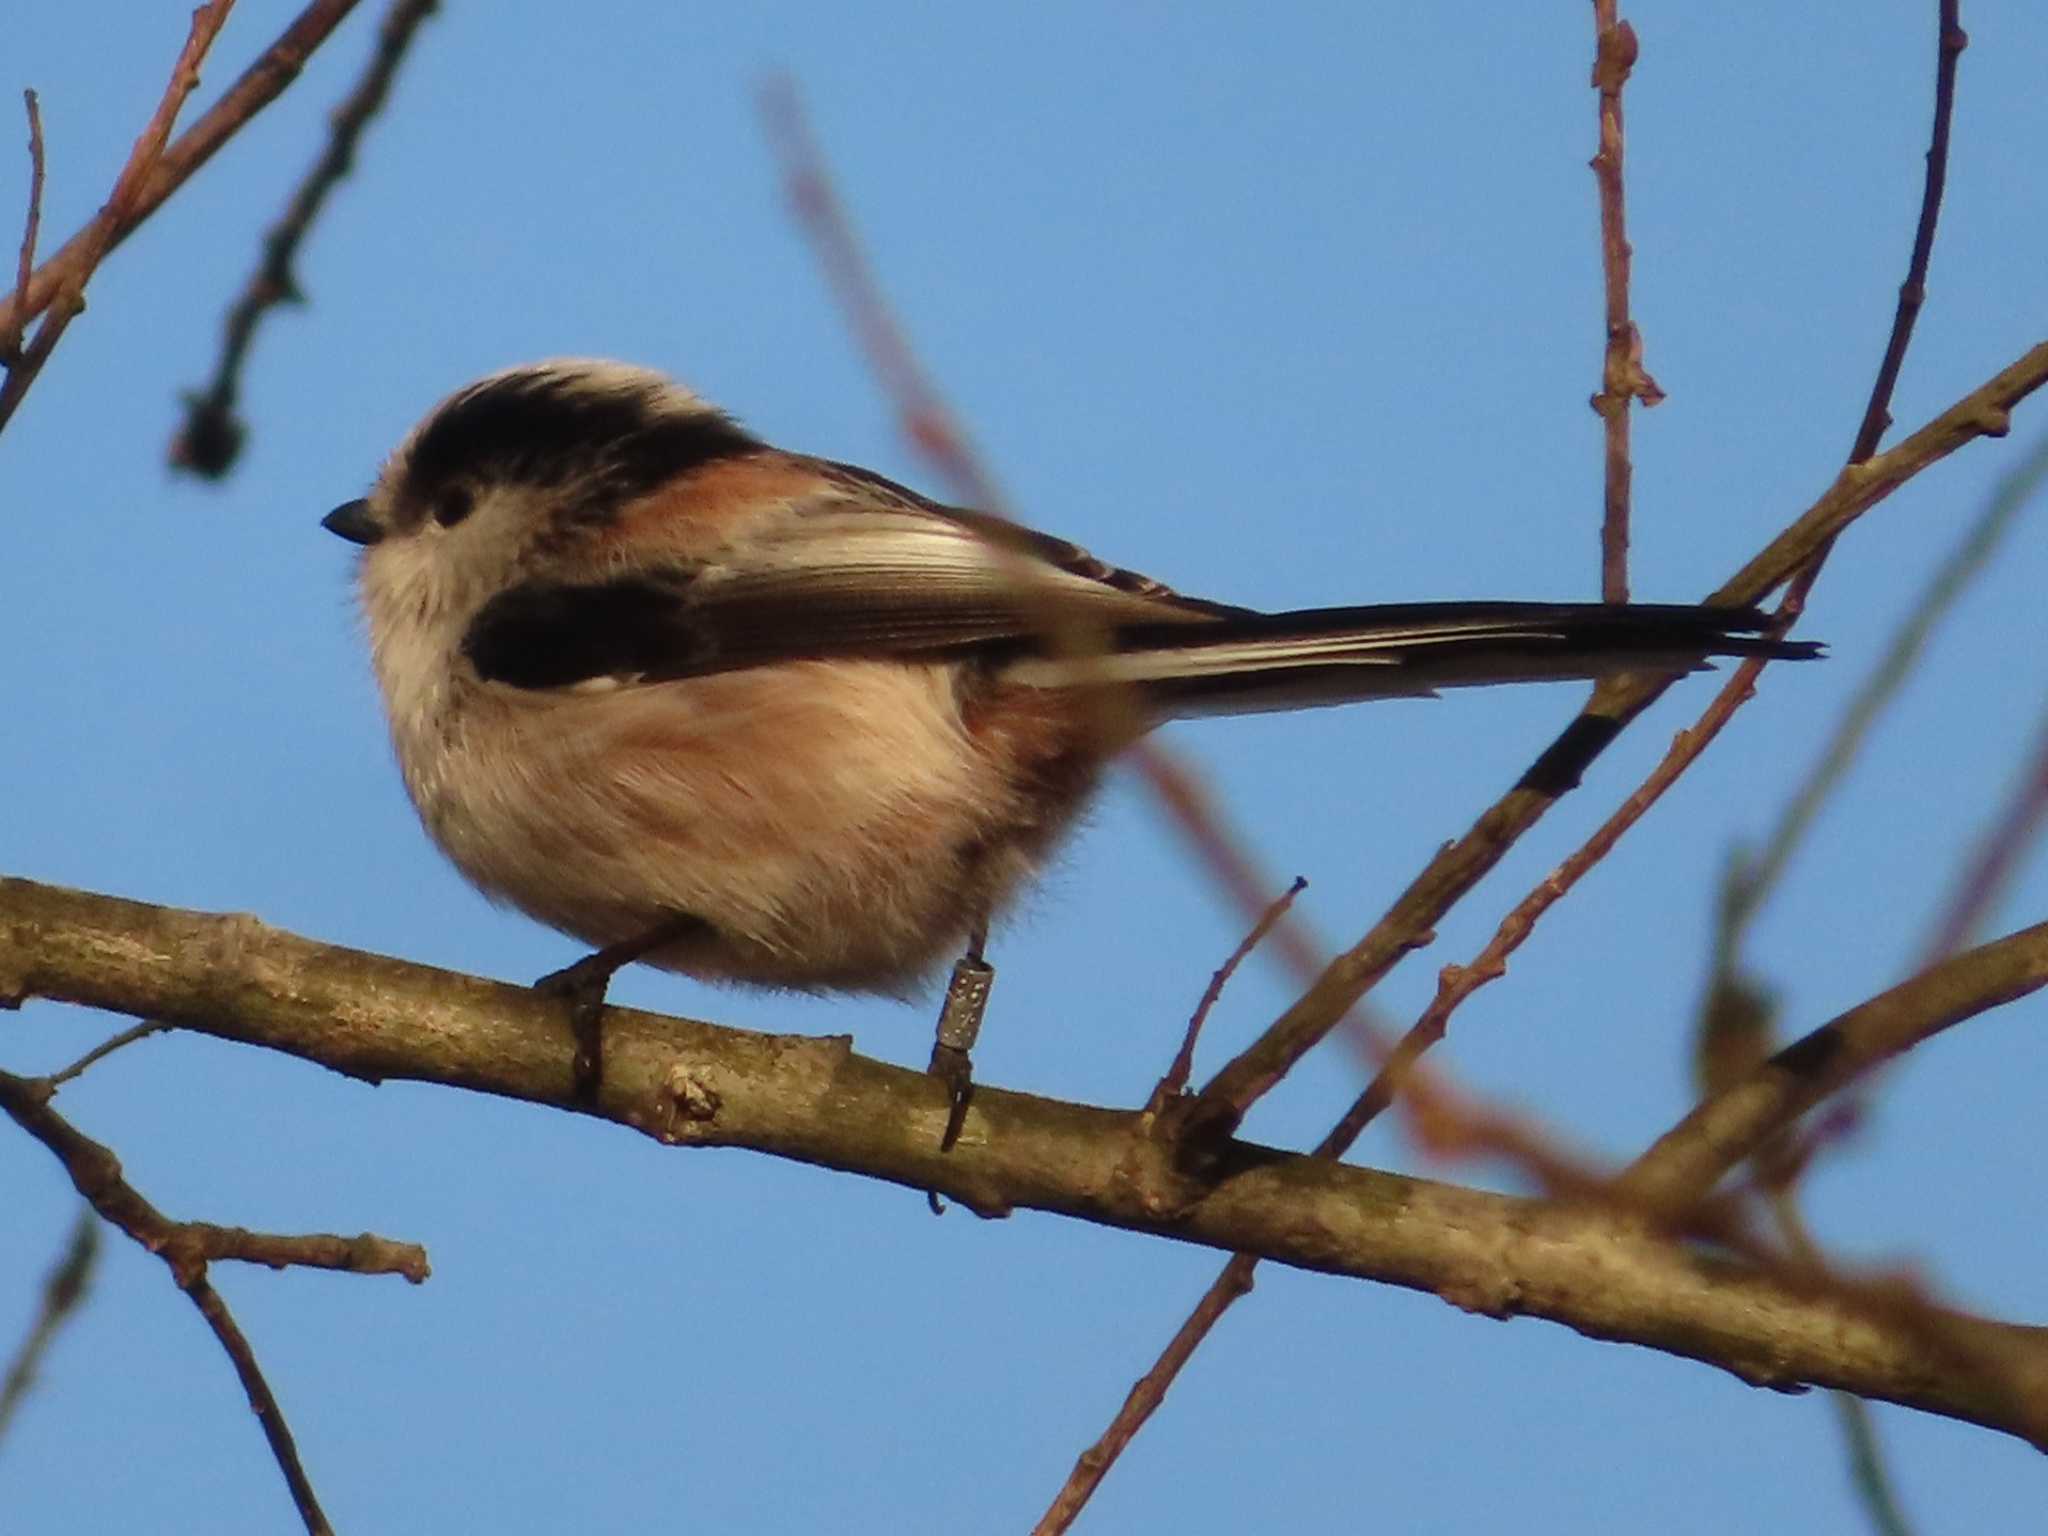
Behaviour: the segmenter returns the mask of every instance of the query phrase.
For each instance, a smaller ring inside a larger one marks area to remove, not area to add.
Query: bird
[[[777,448],[663,372],[619,362],[565,357],[509,368],[471,383],[434,405],[383,463],[368,494],[326,514],[324,527],[361,547],[357,580],[372,664],[407,792],[431,840],[482,893],[596,948],[537,984],[571,1000],[574,1092],[592,1098],[601,1078],[601,1005],[612,973],[635,960],[702,979],[800,991],[913,995],[958,954],[930,1068],[948,1087],[947,1148],[957,1139],[972,1084],[969,1054],[987,995],[986,932],[1068,832],[1117,754],[1173,719],[1427,695],[1444,687],[1696,669],[1710,656],[1812,657],[1819,647],[1780,639],[1751,607],[1456,601],[1262,611],[1194,597],[991,513],[944,505],[864,468]]]

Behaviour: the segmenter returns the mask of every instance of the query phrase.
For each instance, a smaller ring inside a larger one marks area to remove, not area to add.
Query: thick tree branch
[[[1233,1143],[1221,1151],[1214,1182],[1190,1197],[1165,1148],[1138,1132],[1139,1116],[987,1089],[977,1093],[964,1138],[948,1155],[936,1151],[947,1097],[928,1076],[856,1056],[848,1039],[758,1035],[624,1009],[607,1011],[608,1074],[595,1113],[672,1144],[745,1147],[950,1196],[992,1215],[1020,1205],[1331,1273],[1422,1289],[1485,1315],[1546,1317],[1595,1338],[1634,1343],[1717,1365],[1752,1383],[1783,1389],[1827,1385],[2000,1429],[2048,1449],[2048,1331],[1926,1308],[1932,1326],[1910,1326],[1835,1290],[1808,1290],[1668,1241],[1606,1208],[1504,1197]],[[243,916],[207,916],[9,879],[0,880],[0,999],[50,998],[158,1018],[212,1035],[281,1050],[360,1078],[433,1081],[572,1110],[572,1041],[557,1004],[524,989],[307,941]],[[1997,1373],[1958,1368],[1963,1354],[1998,1360]]]

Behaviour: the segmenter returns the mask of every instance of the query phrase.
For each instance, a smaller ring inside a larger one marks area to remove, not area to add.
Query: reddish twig
[[[161,99],[118,177],[109,198],[83,232],[84,243],[74,265],[47,303],[33,339],[20,352],[0,387],[0,431],[4,429],[67,328],[84,307],[84,289],[113,240],[116,229],[127,220],[149,176],[162,158],[179,110],[199,83],[199,68],[232,8],[233,0],[209,0],[193,13],[190,29]],[[12,327],[25,324],[22,295],[25,288],[32,293],[36,279],[19,285],[1,334],[12,334]]]
[[[1153,1105],[1162,1105],[1184,1091],[1192,1071],[1193,1056],[1202,1028],[1229,981],[1243,962],[1281,921],[1307,883],[1305,878],[1297,876],[1284,893],[1272,902],[1233,952],[1213,974],[1189,1021],[1182,1045],[1153,1093]]]
[[[19,250],[14,309],[15,314],[24,314],[40,227],[41,205],[46,173],[45,148],[37,93],[32,88],[23,91],[29,132],[30,184],[28,206]],[[0,366],[12,368],[20,359],[22,326],[12,325],[0,333]]]
[[[1068,1478],[1033,1529],[1033,1536],[1058,1536],[1067,1531],[1113,1465],[1158,1407],[1183,1367],[1231,1305],[1252,1290],[1257,1256],[1242,1253],[1233,1255],[1181,1325],[1154,1365],[1137,1381],[1102,1436],[1079,1456]]]
[[[863,251],[791,81],[778,78],[762,91],[763,115],[783,166],[792,205],[844,314],[885,392],[896,405],[906,439],[932,464],[958,501],[1015,522],[1006,498],[972,446],[961,424],[920,364]],[[1251,923],[1266,909],[1272,887],[1190,770],[1167,748],[1146,739],[1127,754],[1218,883]],[[1038,615],[1051,642],[1069,656],[1084,656],[1099,646],[1099,637],[1068,632],[1074,627],[1049,611]],[[1307,978],[1321,968],[1321,956],[1285,928],[1280,937],[1290,962]],[[1015,566],[1021,600],[1032,602],[1030,567],[1019,557]],[[1123,706],[1121,696],[1098,701],[1106,711]]]
[[[2021,777],[2007,801],[1990,822],[1956,882],[1953,895],[1945,905],[1922,952],[1921,966],[1931,965],[1949,956],[1967,942],[2008,886],[2024,855],[2036,845],[2048,823],[2048,715],[2044,715],[2041,728]]]
[[[1316,1158],[1341,1158],[1374,1117],[1406,1087],[1423,1144],[1442,1154],[1500,1156],[1530,1175],[1552,1196],[1618,1206],[1624,1213],[1730,1248],[1781,1280],[1837,1291],[1844,1299],[1900,1322],[1979,1369],[1996,1368],[1944,1328],[1923,1297],[1832,1273],[1812,1253],[1774,1254],[1740,1228],[1734,1210],[1705,1203],[1720,1172],[1875,1064],[1911,1048],[1940,1030],[2048,984],[2048,924],[1988,947],[1851,1010],[1759,1069],[1738,1088],[1705,1104],[1624,1174],[1611,1180],[1513,1116],[1456,1098],[1442,1085],[1423,1086],[1415,1061],[1438,1038],[1450,1008],[1478,984],[1448,977],[1436,1001],[1400,1043],[1367,1090],[1315,1149]],[[1136,1383],[1103,1435],[1079,1459],[1035,1531],[1063,1532],[1164,1397],[1179,1373],[1228,1307],[1252,1288],[1257,1256],[1234,1254],[1151,1368]],[[1705,720],[1682,736],[1649,782],[1561,869],[1508,918],[1467,975],[1504,960],[1542,911],[1575,881],[1706,745]],[[1747,690],[1738,675],[1717,699],[1712,730],[1719,730]]]
[[[241,129],[295,80],[310,56],[353,9],[359,0],[313,0],[215,103],[161,153],[108,230],[102,230],[98,219],[90,221],[37,269],[29,286],[25,308],[11,296],[0,312],[0,336],[25,324],[47,308],[58,292],[116,248]]]
[[[1623,604],[1629,597],[1628,563],[1631,505],[1630,407],[1637,401],[1650,408],[1665,397],[1642,363],[1642,337],[1631,319],[1629,293],[1632,249],[1626,237],[1622,91],[1638,55],[1638,39],[1630,23],[1617,19],[1617,0],[1594,0],[1596,55],[1591,81],[1598,94],[1598,150],[1590,163],[1598,184],[1606,339],[1601,388],[1589,402],[1604,425],[1604,485],[1601,539],[1601,585],[1603,601]]]
[[[332,191],[350,172],[363,130],[384,104],[399,65],[422,23],[437,9],[438,0],[394,0],[379,29],[377,44],[359,80],[330,118],[330,136],[318,159],[289,199],[283,214],[264,236],[261,261],[227,314],[220,357],[209,385],[186,396],[187,417],[170,445],[170,464],[208,478],[222,478],[232,466],[245,439],[245,425],[235,414],[242,370],[261,318],[277,304],[303,302],[304,296],[293,269],[297,254]]]
[[[1340,1121],[1339,1129],[1347,1146],[1410,1083],[1420,1057],[1444,1037],[1451,1014],[1477,990],[1506,973],[1508,957],[1526,941],[1543,915],[1597,865],[1710,745],[1753,693],[1766,659],[1752,658],[1743,661],[1697,721],[1677,734],[1662,760],[1593,834],[1503,918],[1490,940],[1468,965],[1443,967],[1435,996]],[[1775,628],[1790,624],[1794,611],[1781,609]]]
[[[923,369],[888,304],[836,189],[794,83],[778,77],[762,88],[762,112],[783,167],[792,207],[818,254],[820,265],[846,318],[888,396],[897,405],[906,438],[932,463],[962,503],[1012,519],[1005,497],[969,443],[961,424]]]

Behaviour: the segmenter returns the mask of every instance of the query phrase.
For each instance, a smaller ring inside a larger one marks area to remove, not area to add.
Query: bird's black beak
[[[385,530],[372,518],[367,500],[359,499],[340,505],[321,520],[321,526],[344,539],[363,546],[375,545],[383,536]]]

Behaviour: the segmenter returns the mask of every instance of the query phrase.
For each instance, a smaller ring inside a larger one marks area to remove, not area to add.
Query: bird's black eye
[[[435,499],[433,506],[433,515],[437,523],[444,527],[451,527],[463,521],[473,510],[474,498],[470,490],[457,486],[451,486],[442,490]]]

